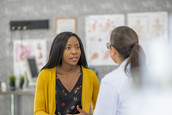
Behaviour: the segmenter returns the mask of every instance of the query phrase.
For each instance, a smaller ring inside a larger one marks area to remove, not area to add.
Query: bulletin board
[[[111,58],[109,52],[109,51],[106,47],[106,43],[109,42],[110,38],[111,31],[115,28],[115,27],[124,25],[124,15],[120,14],[116,15],[100,15],[90,16],[86,17],[86,27],[85,31],[86,35],[86,46],[87,58],[89,66],[95,66],[114,65],[114,63]]]

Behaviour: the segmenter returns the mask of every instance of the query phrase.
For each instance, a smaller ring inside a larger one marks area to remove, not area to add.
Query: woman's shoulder
[[[94,71],[88,68],[81,66],[83,71],[83,72],[92,73],[92,74],[95,73]]]
[[[55,70],[55,66],[54,68],[47,68],[40,71],[39,76],[45,76],[50,75],[55,72],[56,68]]]
[[[44,69],[43,69],[39,72],[42,73],[46,73],[50,72],[55,68],[46,68]]]
[[[104,82],[114,85],[118,85],[123,84],[123,82],[127,81],[128,78],[124,71],[121,71],[117,69],[115,70],[114,70],[111,72],[107,74],[102,78],[102,82]]]
[[[87,76],[84,78],[90,79],[97,80],[98,78],[95,72],[92,70],[88,68],[86,68],[82,66],[83,76]]]

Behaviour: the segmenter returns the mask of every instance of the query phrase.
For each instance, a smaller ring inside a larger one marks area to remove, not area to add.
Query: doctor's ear
[[[110,50],[111,55],[116,55],[117,52],[116,47],[115,49],[112,45],[110,48],[111,48],[111,52]]]

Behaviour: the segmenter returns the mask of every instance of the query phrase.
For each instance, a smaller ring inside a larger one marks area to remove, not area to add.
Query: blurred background
[[[147,59],[147,66],[150,72],[151,73],[145,73],[143,88],[138,91],[136,96],[138,100],[136,104],[142,103],[144,109],[139,108],[137,112],[143,113],[139,115],[149,114],[150,115],[157,115],[161,113],[161,115],[171,115],[172,111],[170,109],[172,104],[171,93],[172,78],[171,74],[172,36],[172,0],[113,0],[34,0],[0,0],[0,80],[1,89],[0,94],[0,115],[33,115],[34,94],[34,80],[39,71],[47,61],[48,56],[51,44],[56,35],[60,32],[65,31],[71,31],[77,33],[81,39],[83,43],[87,57],[89,67],[96,72],[100,81],[103,76],[117,67],[111,60],[106,47],[106,44],[109,40],[110,33],[116,26],[127,25],[132,28],[138,33],[141,44],[146,53]],[[29,65],[30,64],[38,70],[29,74],[30,70]],[[10,86],[12,81],[15,81],[15,90]],[[23,89],[19,86],[23,80],[24,77]],[[31,81],[33,84],[30,85]]]

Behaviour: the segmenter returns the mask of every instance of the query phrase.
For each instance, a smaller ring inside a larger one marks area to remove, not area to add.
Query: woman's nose
[[[77,52],[76,48],[72,48],[72,53],[74,54],[78,53]]]

